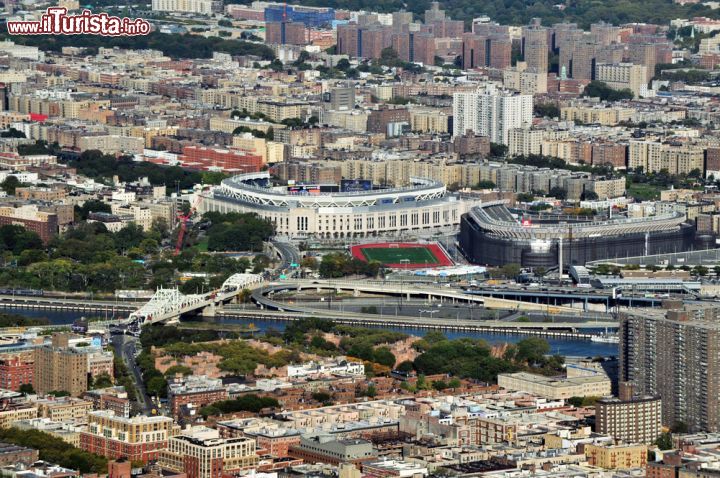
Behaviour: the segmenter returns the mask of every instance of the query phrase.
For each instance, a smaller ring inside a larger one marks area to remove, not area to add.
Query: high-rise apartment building
[[[645,82],[648,83],[655,74],[655,66],[657,63],[658,50],[664,46],[651,43],[645,44],[632,44],[628,51],[630,62],[639,65],[644,65],[646,68]]]
[[[601,45],[606,46],[620,42],[620,37],[621,27],[616,26],[603,22],[591,24],[590,29],[595,41]]]
[[[613,64],[603,63],[596,64],[595,79],[603,82],[613,89],[630,89],[636,97],[639,97],[644,88],[648,85],[646,81],[647,75],[647,67],[643,65],[638,65],[630,63],[617,63]]]
[[[508,151],[510,155],[529,155],[534,154],[538,155],[542,153],[542,144],[544,137],[544,131],[540,130],[533,130],[524,128],[511,129],[509,133]]]
[[[152,0],[152,11],[177,12],[192,13],[206,15],[211,15],[222,10],[222,2],[215,0]]]
[[[618,442],[629,443],[652,444],[662,432],[662,422],[661,399],[657,396],[634,396],[632,385],[626,382],[621,382],[619,388],[619,397],[607,397],[596,401],[596,412],[595,431],[602,434],[611,436]]]
[[[361,29],[359,41],[360,45],[359,57],[374,59],[381,58],[382,52],[386,47],[390,47],[392,42],[392,29],[381,25],[372,25]]]
[[[351,86],[346,87],[335,87],[330,90],[330,109],[335,110],[352,110],[355,105],[355,89]]]
[[[686,306],[685,308],[622,314],[620,325],[620,380],[630,382],[638,395],[660,396],[662,400],[662,419],[664,425],[672,426],[678,423],[685,423],[691,431],[720,431],[720,339],[719,309],[709,305],[697,306]]]
[[[406,26],[413,22],[413,16],[412,12],[408,12],[404,10],[400,10],[392,13],[392,25],[394,29],[398,30],[405,26]]]
[[[552,29],[551,40],[552,38],[551,45],[552,49],[557,52],[567,48],[569,44],[570,44],[581,39],[584,33],[582,29],[580,29],[576,23],[559,23],[553,25]]]
[[[394,51],[398,53],[398,57],[404,61],[422,63],[428,65],[434,64],[436,51],[435,38],[432,34],[425,32],[405,31],[399,33],[393,34],[391,40],[391,46]]]
[[[430,24],[434,22],[441,21],[446,19],[445,11],[440,9],[440,5],[438,1],[431,2],[431,8],[425,11],[424,16],[424,21],[426,24]]]
[[[69,335],[56,333],[52,338],[51,344],[37,348],[33,351],[34,361],[34,370],[35,390],[42,395],[52,391],[66,391],[72,396],[79,396],[88,389],[88,360],[86,351],[69,346]]]
[[[337,39],[336,48],[338,54],[345,54],[354,58],[360,56],[360,40],[362,32],[358,25],[354,23],[348,24],[340,24],[337,28]]]
[[[355,58],[368,58],[375,59],[380,58],[383,48],[392,47],[393,29],[379,24],[361,25],[354,23],[344,24],[337,27],[337,52]]]
[[[436,53],[436,44],[435,37],[429,33],[413,32],[409,34],[410,47],[409,51],[410,55],[407,61],[421,63],[428,65],[434,65]]]
[[[561,77],[570,77],[574,79],[583,79],[590,80],[594,79],[594,73],[596,58],[599,48],[596,43],[587,39],[567,42],[560,50],[559,62]]]
[[[529,69],[527,63],[523,62],[518,62],[516,66],[504,69],[503,72],[503,84],[504,88],[530,95],[547,93],[547,80],[548,76],[546,72],[539,72]]]
[[[472,33],[465,33],[462,37],[462,48],[461,57],[463,69],[470,69],[486,67],[504,69],[510,67],[511,61],[512,42],[508,36],[495,34],[489,35],[480,35]]]
[[[548,33],[547,29],[541,26],[539,19],[534,19],[529,26],[523,27],[522,35],[522,51],[524,60],[527,64],[527,69],[533,72],[546,74],[548,70]]]
[[[510,129],[529,127],[532,121],[533,107],[533,95],[514,94],[498,90],[492,85],[488,85],[485,89],[477,92],[463,93],[454,93],[453,100],[454,136],[458,136],[470,131],[489,137],[491,142],[508,144]]]
[[[265,39],[267,44],[276,44],[307,45],[309,41],[306,28],[304,24],[291,22],[282,21],[280,22],[267,22],[266,24]]]
[[[462,53],[461,57],[463,69],[471,69],[487,65],[486,56],[486,37],[474,34],[475,33],[467,33],[463,35]]]

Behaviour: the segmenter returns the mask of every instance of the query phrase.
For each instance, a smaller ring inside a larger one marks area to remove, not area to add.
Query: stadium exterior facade
[[[203,194],[203,199],[197,208],[200,213],[211,211],[255,213],[271,221],[275,226],[277,234],[292,238],[316,238],[333,239],[383,236],[398,237],[416,232],[429,232],[456,229],[463,214],[469,211],[476,201],[467,200],[449,192],[441,182],[413,177],[408,187],[352,192],[317,193],[304,195],[291,193],[281,187],[272,188],[258,185],[271,179],[267,172],[238,175],[222,181],[220,185]]]
[[[684,251],[692,249],[694,238],[694,227],[685,222],[685,216],[679,213],[643,218],[623,218],[598,220],[561,216],[546,216],[524,223],[518,220],[502,202],[487,202],[472,208],[469,212],[463,215],[460,228],[459,247],[468,260],[476,264],[498,266],[513,263],[526,267],[552,268],[558,266],[560,250],[562,245],[563,266],[581,265],[594,260]]]

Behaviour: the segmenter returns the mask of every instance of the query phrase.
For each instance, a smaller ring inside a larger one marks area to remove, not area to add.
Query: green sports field
[[[425,264],[430,265],[439,264],[438,260],[428,248],[424,247],[404,247],[400,248],[362,248],[361,250],[368,262],[373,261],[377,261],[383,264],[401,264],[406,261],[410,264]]]

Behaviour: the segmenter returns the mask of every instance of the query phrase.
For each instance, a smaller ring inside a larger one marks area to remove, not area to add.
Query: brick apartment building
[[[171,411],[173,416],[178,417],[182,412],[184,407],[190,406],[196,409],[228,398],[228,392],[224,387],[220,379],[210,379],[200,376],[191,376],[173,382],[171,381],[168,386],[168,397]]]
[[[266,43],[271,44],[307,45],[309,42],[308,31],[303,23],[287,22],[266,22]]]
[[[296,430],[280,429],[259,429],[261,430],[250,432],[246,432],[245,435],[254,438],[257,444],[257,448],[263,451],[273,457],[278,458],[287,458],[291,447],[298,445],[300,442],[300,434]]]
[[[58,234],[58,216],[53,213],[43,212],[39,210],[37,206],[31,205],[26,206],[16,207],[10,206],[4,207],[0,207],[0,226],[9,225],[17,225],[36,233],[45,245]]]
[[[393,123],[398,123],[403,122],[410,123],[410,115],[408,110],[404,108],[390,108],[385,107],[371,111],[367,121],[367,131],[373,133],[386,133],[387,131],[388,124]]]
[[[87,388],[88,359],[86,354],[70,347],[68,343],[69,337],[65,334],[55,334],[50,345],[34,349],[34,380],[36,392],[44,394],[53,391],[66,391],[72,396],[80,396]]]
[[[0,389],[16,391],[24,384],[28,384],[33,385],[34,381],[34,362],[29,359],[25,359],[18,357],[13,357],[0,361]]]
[[[170,438],[167,449],[161,453],[160,462],[162,467],[179,473],[185,473],[188,478],[218,478],[236,475],[242,471],[254,468],[257,464],[258,458],[256,452],[255,443],[252,439],[244,437],[228,438],[220,438],[216,430],[200,427],[196,427],[180,435]]]
[[[116,416],[129,417],[130,411],[130,401],[124,387],[119,386],[102,389],[91,390],[84,393],[82,398],[92,402],[94,410],[109,410],[114,412]]]
[[[145,463],[151,460],[158,460],[161,451],[167,448],[168,439],[176,433],[177,429],[172,418],[160,416],[138,416],[130,418],[116,416],[113,411],[95,411],[88,414],[88,428],[80,434],[80,446],[83,450],[113,459],[124,457],[131,461],[141,461]]]
[[[342,172],[340,166],[326,166],[313,163],[301,162],[282,162],[270,169],[275,174],[282,180],[293,180],[299,183],[312,184],[340,184],[342,177]]]
[[[178,158],[184,167],[192,169],[204,170],[217,169],[227,172],[234,173],[244,173],[259,172],[264,164],[261,156],[251,154],[245,151],[226,149],[222,149],[194,146],[187,146],[183,148],[183,154]]]
[[[27,465],[29,465],[35,462],[39,459],[39,454],[38,450],[7,443],[0,443],[0,466],[13,465],[20,463]]]

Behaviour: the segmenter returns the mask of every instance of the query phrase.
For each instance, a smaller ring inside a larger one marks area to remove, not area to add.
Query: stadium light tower
[[[406,258],[400,260],[401,269],[400,278],[401,278],[400,283],[400,294],[399,307],[401,311],[402,309],[404,289],[403,284],[404,286],[404,275],[403,271],[407,271],[407,267],[410,261],[410,260]],[[405,267],[403,269],[403,265],[404,263]]]
[[[558,264],[558,282],[561,286],[563,282],[563,238],[562,227],[559,232],[559,241]]]

